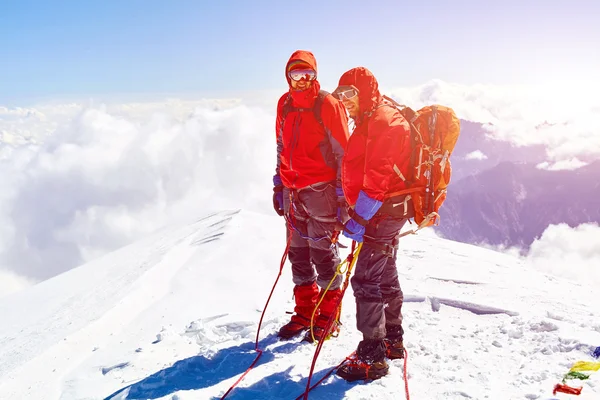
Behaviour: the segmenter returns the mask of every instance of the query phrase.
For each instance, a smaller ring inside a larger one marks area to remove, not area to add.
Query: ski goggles
[[[292,80],[297,82],[302,80],[311,81],[315,79],[316,79],[316,71],[315,71],[311,69],[296,69],[288,72],[288,77]]]
[[[340,101],[353,99],[354,97],[358,96],[359,92],[359,90],[354,86],[351,85],[347,86],[340,86],[334,90],[335,91],[331,94]]]

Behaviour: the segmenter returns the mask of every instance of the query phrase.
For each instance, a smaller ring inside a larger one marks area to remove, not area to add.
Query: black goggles
[[[303,80],[310,81],[316,79],[316,71],[315,71],[311,69],[296,69],[288,72],[288,76],[291,80],[295,81],[299,81]]]
[[[347,86],[340,86],[334,90],[335,91],[331,94],[340,101],[353,99],[354,97],[358,96],[359,92],[359,90],[355,87],[351,85]]]

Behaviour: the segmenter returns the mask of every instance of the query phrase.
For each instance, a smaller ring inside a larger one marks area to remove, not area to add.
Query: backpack
[[[417,230],[428,226],[439,225],[439,210],[446,198],[447,190],[451,177],[451,168],[450,157],[460,134],[460,121],[452,109],[441,105],[433,105],[424,107],[415,112],[408,107],[399,104],[384,94],[383,98],[390,102],[392,106],[398,109],[408,122],[410,126],[410,137],[411,155],[409,165],[409,176],[404,178],[407,185],[407,189],[391,194],[388,200],[392,209],[399,205],[399,199],[406,207],[409,193],[412,206],[411,215],[418,226]]]
[[[325,97],[330,93],[324,90],[320,90],[313,106],[313,108],[301,108],[295,107],[291,105],[291,98],[292,97],[288,96],[283,106],[282,113],[282,124],[285,119],[288,113],[294,111],[304,112],[308,111],[312,111],[318,123],[323,127],[324,125],[321,116],[321,110],[323,102]]]

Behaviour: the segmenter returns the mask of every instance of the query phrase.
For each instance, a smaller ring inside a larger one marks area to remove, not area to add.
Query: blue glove
[[[274,175],[273,180],[274,187],[273,190],[273,205],[274,209],[279,216],[284,216],[283,189],[283,185],[281,179],[279,175]]]
[[[363,191],[361,190],[354,208],[354,212],[362,221],[358,221],[354,218],[352,218],[346,223],[343,235],[358,242],[362,242],[366,224],[376,213],[382,205],[382,202],[371,198]]]
[[[346,237],[356,241],[357,242],[363,242],[363,236],[365,232],[365,227],[356,222],[354,219],[350,219],[345,225],[342,233]]]

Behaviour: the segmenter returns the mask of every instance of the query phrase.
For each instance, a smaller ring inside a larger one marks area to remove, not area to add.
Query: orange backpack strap
[[[415,193],[418,192],[423,191],[426,189],[423,187],[417,187],[415,188],[410,188],[395,192],[389,194],[385,196],[385,199],[387,199],[407,194]]]

